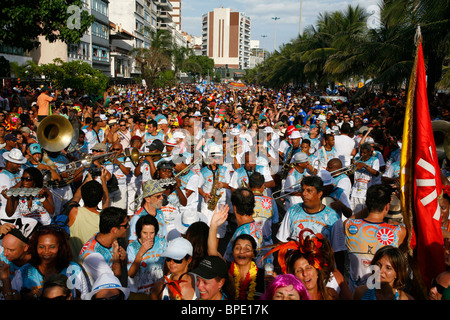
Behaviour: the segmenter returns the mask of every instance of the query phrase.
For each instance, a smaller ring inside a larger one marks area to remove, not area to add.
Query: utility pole
[[[263,39],[263,53],[262,51],[263,55],[263,62],[265,62],[265,38],[268,36],[266,35],[261,35],[261,36]]]
[[[299,25],[299,37],[301,37],[301,33],[302,19],[302,6],[303,0],[300,0],[300,10]]]
[[[272,17],[273,20],[275,20],[275,24],[274,39],[274,53],[276,49],[276,24],[277,20],[281,19],[278,17]]]

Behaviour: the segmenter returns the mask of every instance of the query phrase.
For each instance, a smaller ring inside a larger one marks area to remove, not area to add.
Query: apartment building
[[[247,69],[250,64],[250,49],[251,19],[245,13],[233,11],[232,9],[221,7],[207,13],[202,16],[202,54],[215,60],[215,67],[225,67],[237,69]]]

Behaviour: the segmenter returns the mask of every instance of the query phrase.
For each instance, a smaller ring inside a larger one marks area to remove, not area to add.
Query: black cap
[[[201,260],[197,268],[190,272],[204,279],[209,280],[217,277],[222,278],[226,278],[228,275],[228,266],[226,262],[221,258],[217,256],[208,256]]]
[[[155,139],[148,147],[149,150],[156,150],[163,151],[164,147],[164,145],[162,141],[158,139]]]
[[[163,160],[159,162],[158,161],[157,168],[158,169],[173,169],[175,165],[172,161]]]

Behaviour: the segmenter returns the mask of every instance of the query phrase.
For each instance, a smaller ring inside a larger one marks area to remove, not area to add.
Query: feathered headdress
[[[298,240],[293,239],[285,243],[278,245],[267,253],[263,258],[264,259],[271,254],[278,251],[278,262],[280,266],[283,273],[287,273],[286,256],[291,254],[296,251],[300,251],[303,255],[304,254],[310,265],[317,269],[322,269],[322,267],[327,265],[323,254],[320,250],[322,243],[323,235],[319,233],[315,234],[311,229],[303,229],[299,234]],[[307,232],[311,233],[311,235],[303,235]]]

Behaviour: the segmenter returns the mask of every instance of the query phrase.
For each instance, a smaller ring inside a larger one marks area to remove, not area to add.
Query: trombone
[[[165,152],[161,153],[155,152],[141,152],[136,148],[132,148],[131,151],[128,147],[126,150],[125,148],[125,156],[130,158],[134,165],[136,165],[141,157],[150,156],[154,156],[159,155],[162,157],[166,156],[171,154],[171,152]]]
[[[357,168],[356,169],[356,164],[362,161],[361,158],[360,158],[353,163],[346,167],[344,167],[334,170],[330,172],[333,178],[338,176],[344,173],[345,174],[349,175],[354,174]]]

